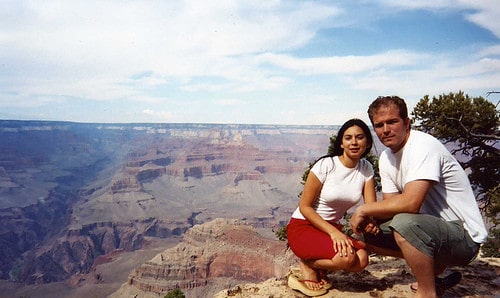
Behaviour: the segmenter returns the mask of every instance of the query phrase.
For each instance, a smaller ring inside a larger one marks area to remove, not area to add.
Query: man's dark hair
[[[373,126],[373,116],[376,111],[382,106],[386,106],[392,104],[394,104],[399,110],[399,116],[405,121],[408,117],[408,113],[407,106],[404,100],[401,98],[397,96],[380,96],[372,102],[369,107],[367,112],[370,120]]]

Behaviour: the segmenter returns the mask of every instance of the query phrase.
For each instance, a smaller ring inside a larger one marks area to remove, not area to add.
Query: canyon
[[[92,273],[99,258],[121,251],[127,252],[138,251],[153,239],[181,239],[194,226],[223,219],[238,220],[254,228],[270,231],[284,225],[296,207],[302,184],[302,175],[311,162],[328,151],[329,139],[336,131],[337,126],[295,126],[231,124],[101,124],[41,121],[11,121],[1,120],[0,125],[0,255],[0,279],[24,285],[40,285],[50,283],[74,281],[76,276]]]
[[[302,187],[302,176],[312,162],[327,152],[331,136],[336,134],[338,126],[294,126],[234,124],[103,124],[39,121],[0,121],[0,297],[74,297],[162,297],[172,289],[179,289],[189,297],[303,297],[286,285],[286,273],[298,262],[283,241],[278,241],[275,232],[285,224],[296,207]],[[372,255],[369,266],[361,273],[334,272],[329,274],[335,285],[324,297],[406,297],[412,295],[408,285],[415,280],[404,261]],[[445,293],[443,297],[497,297],[500,293],[500,265],[498,259],[478,257],[469,266],[450,268],[463,274],[462,283]],[[383,147],[377,141],[375,153]]]

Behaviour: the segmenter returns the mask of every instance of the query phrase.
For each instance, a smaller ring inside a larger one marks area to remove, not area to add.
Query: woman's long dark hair
[[[372,147],[373,143],[373,139],[371,131],[365,122],[360,119],[355,118],[349,120],[343,124],[338,133],[334,142],[333,147],[333,151],[331,156],[339,156],[343,154],[344,150],[341,148],[342,140],[346,130],[353,126],[357,126],[362,129],[368,141],[367,147],[361,157],[365,157],[370,151]]]
[[[343,155],[344,150],[341,148],[342,140],[346,130],[353,126],[357,126],[362,129],[368,141],[367,147],[361,157],[365,157],[370,152],[373,145],[373,137],[371,131],[365,122],[360,119],[354,118],[347,121],[342,125],[335,138],[333,145],[329,147],[329,153],[319,158],[313,163],[312,163],[310,167],[316,163],[324,158],[338,156]]]
[[[353,126],[357,126],[362,129],[368,141],[367,147],[361,157],[365,157],[370,152],[373,145],[373,137],[371,131],[365,122],[356,118],[354,118],[347,121],[342,125],[335,138],[333,145],[329,147],[329,153],[319,158],[314,162],[309,164],[309,168],[303,175],[302,179],[304,184],[307,179],[309,173],[314,164],[321,161],[325,158],[331,158],[342,155],[344,151],[341,147],[343,137],[347,129]]]

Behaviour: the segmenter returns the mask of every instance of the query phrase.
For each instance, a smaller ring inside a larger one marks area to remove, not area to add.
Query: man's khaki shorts
[[[480,246],[471,239],[467,231],[465,230],[461,221],[455,221],[447,222],[437,217],[425,214],[402,213],[395,216],[390,220],[380,223],[381,232],[377,235],[365,234],[365,241],[373,245],[394,250],[400,250],[394,239],[393,231],[397,232],[411,244],[421,252],[434,259],[437,263],[445,265],[465,265],[474,259],[479,250]]]

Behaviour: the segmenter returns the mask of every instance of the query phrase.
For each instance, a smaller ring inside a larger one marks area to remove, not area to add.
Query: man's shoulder
[[[413,143],[421,149],[424,148],[429,148],[427,149],[434,148],[436,146],[440,147],[443,146],[441,142],[435,137],[428,133],[416,130],[411,130],[410,138],[410,142]]]
[[[426,139],[436,139],[435,137],[428,133],[418,130],[412,129],[410,132],[410,138],[416,138],[421,139],[419,138]]]

